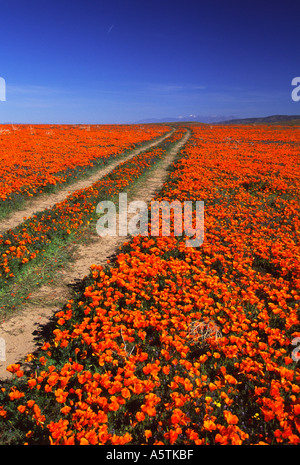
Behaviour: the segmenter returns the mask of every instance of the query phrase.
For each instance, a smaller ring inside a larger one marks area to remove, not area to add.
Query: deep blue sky
[[[270,0],[250,1],[206,0],[14,0],[0,3],[0,76],[6,80],[6,102],[0,102],[0,122],[39,123],[111,123],[134,122],[145,118],[186,116],[191,114],[245,117],[278,114],[300,114],[300,102],[293,102],[291,95],[293,78],[300,75],[300,0],[274,2]]]

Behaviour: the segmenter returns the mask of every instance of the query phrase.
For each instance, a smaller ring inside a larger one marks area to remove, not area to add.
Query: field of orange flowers
[[[80,125],[69,126],[59,125],[20,125],[16,126],[10,125],[0,125],[0,152],[1,156],[0,177],[1,181],[0,188],[0,200],[15,201],[18,194],[26,197],[31,197],[51,186],[64,183],[70,178],[74,179],[88,167],[99,166],[142,143],[158,137],[169,131],[169,127],[161,125],[150,125],[146,127],[139,125],[92,125],[88,126]]]
[[[299,313],[300,293],[299,208],[300,170],[299,151],[300,133],[297,128],[270,126],[196,126],[191,126],[192,135],[170,172],[168,180],[156,200],[203,200],[205,205],[205,240],[200,248],[187,248],[183,237],[135,237],[126,243],[113,262],[104,267],[93,265],[89,276],[74,296],[56,316],[52,337],[35,357],[29,356],[31,367],[26,374],[18,363],[8,368],[15,375],[11,384],[3,386],[0,396],[0,442],[8,442],[11,434],[19,443],[38,444],[90,444],[211,445],[300,444],[300,365],[292,358],[293,339],[300,336]]]
[[[4,289],[8,284],[12,285],[18,278],[21,271],[33,262],[36,257],[44,253],[49,246],[55,241],[63,241],[70,235],[74,236],[82,233],[81,226],[93,221],[96,216],[96,206],[100,200],[112,198],[117,194],[125,190],[151,166],[164,155],[169,147],[182,137],[182,130],[178,129],[172,135],[158,145],[126,161],[122,162],[108,174],[90,187],[76,191],[63,201],[56,204],[51,208],[34,215],[12,230],[7,231],[0,236],[0,286]]]

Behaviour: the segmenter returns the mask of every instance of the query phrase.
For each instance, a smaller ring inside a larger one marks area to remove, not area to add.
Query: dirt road
[[[66,301],[70,296],[70,286],[88,275],[91,264],[105,265],[109,257],[116,253],[121,245],[125,242],[126,238],[117,236],[103,238],[96,234],[96,227],[90,238],[89,243],[80,245],[77,250],[76,259],[68,268],[58,272],[58,285],[53,286],[49,285],[41,287],[37,292],[33,293],[24,310],[0,324],[0,337],[6,342],[6,361],[0,361],[0,380],[11,376],[6,370],[8,364],[20,362],[27,354],[37,349],[43,329],[55,312],[60,310],[58,301]],[[190,131],[188,130],[172,149],[145,177],[142,184],[132,190],[129,200],[142,200],[149,203],[154,195],[163,185],[168,175],[167,169],[190,136]]]

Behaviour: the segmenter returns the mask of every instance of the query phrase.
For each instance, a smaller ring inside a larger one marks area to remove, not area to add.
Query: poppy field
[[[77,125],[72,126],[58,125],[51,126],[47,125],[1,125],[0,132],[0,148],[1,158],[0,177],[1,181],[0,188],[0,199],[9,203],[16,202],[19,197],[29,198],[43,192],[49,192],[51,187],[64,184],[71,179],[74,180],[88,168],[103,165],[112,159],[116,159],[125,151],[131,150],[140,144],[158,137],[169,131],[169,127],[162,125],[158,126],[150,125],[146,128],[138,125],[93,125],[89,126]]]
[[[191,124],[176,128],[168,143],[175,143],[189,128],[191,136],[170,166],[167,180],[154,200],[204,201],[205,211],[204,243],[199,248],[186,247],[185,236],[150,236],[136,236],[128,239],[114,258],[105,266],[91,263],[90,273],[76,289],[72,298],[56,313],[50,336],[36,354],[28,354],[26,368],[17,362],[7,367],[14,377],[0,386],[0,443],[4,444],[193,445],[300,445],[300,383],[299,356],[293,341],[300,337],[299,311],[300,305],[300,226],[299,213],[300,187],[299,128],[285,126],[215,126]],[[99,198],[110,198],[127,188],[131,181],[162,157],[167,145],[161,145],[119,165],[113,172],[91,188],[71,195],[63,204],[26,221],[18,230],[7,232],[1,237],[2,286],[14,279],[15,271],[57,234],[74,235],[82,223],[91,221]]]
[[[58,241],[64,242],[70,236],[75,236],[81,233],[80,226],[93,220],[99,199],[113,198],[117,193],[126,188],[157,160],[164,155],[168,146],[174,144],[181,135],[181,131],[177,130],[164,144],[164,140],[158,147],[152,148],[126,161],[122,162],[108,174],[90,187],[76,191],[63,201],[56,204],[51,208],[35,214],[12,230],[7,231],[0,235],[0,281],[1,287],[6,293],[7,285],[12,286],[19,278],[21,272],[38,256],[44,253],[51,244]],[[164,131],[160,129],[154,133],[159,134]],[[149,131],[153,137],[153,132]]]

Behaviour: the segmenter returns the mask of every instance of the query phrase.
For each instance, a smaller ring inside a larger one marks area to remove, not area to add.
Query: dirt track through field
[[[27,354],[35,351],[40,343],[42,333],[53,314],[61,309],[62,305],[57,302],[66,302],[71,297],[70,286],[81,280],[89,274],[91,264],[105,265],[109,259],[127,239],[123,237],[100,237],[94,230],[91,234],[89,242],[78,246],[76,260],[65,269],[58,272],[58,279],[59,285],[45,285],[32,294],[24,310],[0,324],[0,338],[4,338],[6,345],[6,361],[0,361],[0,380],[12,376],[5,370],[9,364],[20,362]],[[138,188],[133,188],[130,200],[142,200],[148,203],[162,186],[168,175],[167,169],[174,160],[179,151],[188,140],[191,134],[188,129],[185,134],[170,151],[146,176],[143,180],[142,187],[139,183]]]
[[[90,176],[72,184],[62,188],[58,192],[51,194],[42,194],[30,201],[30,199],[24,209],[13,212],[12,214],[0,221],[0,234],[7,230],[15,228],[24,221],[24,218],[28,218],[37,213],[45,210],[66,199],[70,195],[75,192],[89,187],[109,173],[121,163],[130,159],[154,146],[155,146],[173,134],[174,130],[159,138],[131,151],[125,158],[118,159],[101,168]]]

